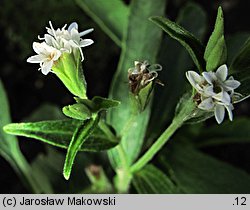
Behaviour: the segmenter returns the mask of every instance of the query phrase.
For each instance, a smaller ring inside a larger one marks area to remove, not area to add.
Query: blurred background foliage
[[[37,71],[37,65],[26,64],[27,57],[33,54],[32,42],[38,40],[37,35],[43,35],[50,19],[55,27],[60,27],[67,23],[74,21],[78,22],[80,29],[94,28],[95,30],[89,37],[95,41],[94,45],[84,50],[85,60],[83,66],[88,84],[89,96],[99,95],[104,96],[108,95],[109,86],[119,60],[120,49],[82,9],[72,0],[10,0],[0,0],[0,38],[1,54],[0,59],[1,65],[0,76],[8,95],[11,113],[13,122],[19,122],[25,120],[32,121],[46,119],[62,119],[59,108],[72,102],[71,96],[59,81],[52,73],[46,76]],[[192,126],[185,126],[173,137],[181,141],[188,139],[202,151],[250,173],[250,148],[249,143],[250,135],[249,130],[250,122],[249,99],[236,106],[234,113],[237,119],[232,124],[226,123],[219,128],[214,123],[214,118],[205,123]],[[19,137],[21,150],[30,163],[37,176],[41,175],[41,179],[52,179],[54,192],[84,192],[82,186],[88,186],[89,182],[83,168],[91,164],[107,164],[106,171],[110,177],[113,172],[109,167],[106,155],[102,153],[98,155],[94,154],[83,154],[79,155],[72,179],[68,182],[63,179],[61,172],[64,156],[61,152],[36,141],[23,141]],[[222,5],[224,10],[226,38],[230,41],[228,47],[230,52],[236,52],[250,34],[249,19],[250,1],[230,0],[213,1],[197,0],[191,2],[195,2],[208,14],[204,18],[205,25],[202,30],[197,32],[197,36],[206,40],[213,27],[218,5]],[[21,193],[28,192],[10,166],[1,156],[0,163],[1,168],[0,179],[2,193]],[[159,62],[174,53],[173,61],[166,61],[163,71],[168,71],[174,63],[181,68],[181,61],[192,69],[192,64],[186,53],[181,50],[182,56],[178,62],[174,60],[179,54],[181,46],[165,37],[166,42],[176,51],[168,51],[168,45],[160,51]],[[205,192],[188,188],[190,184],[179,172],[184,163],[175,156],[169,154],[170,162],[167,167],[162,158],[155,159],[155,163],[162,169],[167,168],[171,176],[171,167],[175,168],[177,179],[184,187],[184,192]],[[166,15],[172,20],[176,19],[181,8],[191,1],[185,0],[167,0]],[[153,115],[151,121],[151,127],[148,131],[148,146],[163,127],[154,127],[158,119]],[[187,148],[188,153],[185,159],[194,162],[193,149]],[[169,109],[169,114],[163,115],[165,124],[169,123],[173,110]],[[165,82],[166,88],[175,84],[160,76],[161,80]],[[197,21],[190,15],[188,20],[183,23],[184,27],[189,28],[188,21]],[[173,108],[179,96],[175,96],[169,103]],[[161,107],[156,101],[155,113],[161,113]],[[203,182],[198,185],[207,192],[212,192],[212,189],[204,189]],[[187,176],[191,177],[197,172],[188,170]],[[229,165],[224,174],[229,174],[231,169]],[[204,158],[205,165],[207,158],[200,154],[200,159]],[[229,61],[234,56],[229,52]],[[202,163],[194,163],[198,168]],[[210,139],[203,143],[201,139]],[[179,74],[180,78],[179,82],[184,80]],[[213,159],[209,163],[214,166]],[[161,94],[161,89],[155,94]],[[183,22],[180,18],[176,21]],[[180,163],[171,165],[172,162]],[[165,104],[162,100],[159,104]],[[129,0],[124,1],[128,4]],[[202,172],[206,173],[205,168]],[[241,143],[237,143],[238,139]]]

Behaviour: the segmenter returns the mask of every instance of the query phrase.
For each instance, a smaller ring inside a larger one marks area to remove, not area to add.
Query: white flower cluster
[[[27,62],[34,63],[39,63],[40,65],[39,71],[40,69],[43,74],[47,75],[50,71],[55,61],[57,61],[64,52],[68,53],[72,53],[74,49],[78,49],[80,52],[82,60],[84,59],[82,49],[80,48],[93,44],[93,40],[89,39],[82,39],[81,37],[93,31],[93,29],[89,29],[79,33],[77,23],[71,23],[66,30],[66,25],[61,29],[59,28],[55,30],[53,27],[51,22],[49,22],[51,28],[46,28],[48,33],[43,36],[45,37],[37,37],[44,42],[38,43],[40,42],[33,42],[33,48],[37,55],[32,56],[27,59]]]
[[[214,113],[216,120],[219,124],[223,121],[225,114],[225,109],[228,111],[229,118],[232,122],[233,116],[232,112],[233,108],[232,102],[232,98],[235,94],[234,90],[240,86],[240,82],[234,79],[232,76],[227,79],[228,73],[228,67],[224,64],[218,68],[216,72],[204,72],[200,75],[194,71],[190,71],[186,72],[186,76],[188,80],[198,93],[199,102],[198,107],[203,110],[210,111],[214,111]]]

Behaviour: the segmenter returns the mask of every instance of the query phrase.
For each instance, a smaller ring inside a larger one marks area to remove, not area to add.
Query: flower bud
[[[132,106],[135,112],[142,112],[146,107],[150,100],[150,99],[154,84],[157,83],[163,85],[160,81],[156,79],[158,75],[157,71],[161,71],[162,67],[158,64],[150,65],[147,61],[141,62],[135,61],[135,67],[128,70],[128,76],[130,92],[130,97]]]

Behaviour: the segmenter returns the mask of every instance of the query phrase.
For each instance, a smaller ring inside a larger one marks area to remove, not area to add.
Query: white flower
[[[227,79],[228,73],[228,69],[226,65],[224,64],[219,67],[216,72],[203,72],[202,74],[204,78],[209,84],[214,86],[214,88],[220,88],[225,91],[229,91],[232,92],[237,88],[240,86],[240,82],[234,79],[232,76]],[[222,91],[218,89],[214,91],[217,92],[219,92]]]
[[[89,29],[82,32],[78,32],[78,23],[74,22],[70,24],[67,30],[65,29],[67,25],[66,25],[61,29],[54,29],[52,24],[49,20],[50,28],[46,28],[48,33],[49,34],[45,34],[44,38],[39,38],[46,41],[45,42],[49,45],[54,47],[61,51],[65,51],[66,52],[71,53],[73,49],[79,49],[82,59],[83,61],[84,59],[83,53],[81,48],[84,47],[88,46],[94,43],[94,41],[90,39],[82,39],[81,37],[93,31],[93,29]]]
[[[41,68],[40,68],[43,74],[47,75],[51,70],[55,61],[57,61],[62,54],[66,52],[67,53],[71,53],[75,50],[79,50],[82,60],[84,59],[83,53],[81,48],[93,44],[93,40],[89,39],[82,39],[81,37],[93,31],[93,29],[89,29],[82,32],[78,32],[78,26],[76,22],[72,23],[66,30],[67,25],[65,25],[61,28],[55,30],[52,25],[51,21],[49,21],[50,28],[47,27],[47,34],[44,35],[44,37],[37,37],[44,42],[40,43],[36,42],[33,43],[33,48],[37,55],[29,57],[26,62],[35,63],[39,63]]]
[[[228,111],[229,118],[232,122],[233,116],[232,111],[234,108],[232,104],[232,98],[239,93],[234,93],[234,90],[240,86],[240,82],[236,80],[232,77],[227,78],[228,74],[228,67],[224,64],[218,68],[216,72],[204,72],[200,75],[194,71],[190,71],[186,72],[186,76],[188,80],[198,93],[200,98],[199,97],[200,101],[197,108],[207,111],[214,111],[214,113],[216,120],[219,124],[223,121],[225,114],[225,109]]]
[[[68,31],[70,35],[70,39],[68,40],[70,45],[74,48],[79,48],[81,55],[83,61],[84,59],[83,53],[81,48],[84,47],[88,46],[94,43],[94,41],[90,39],[82,39],[81,37],[93,31],[93,29],[89,29],[82,32],[78,32],[78,27],[77,23],[74,22],[68,27]]]
[[[231,103],[227,104],[224,103],[219,101],[214,100],[212,97],[209,97],[205,99],[201,101],[202,102],[198,105],[198,109],[199,108],[206,111],[214,111],[214,113],[216,120],[220,125],[224,119],[225,115],[225,109],[227,110],[230,121],[234,120],[233,119],[233,116],[232,111],[234,108],[232,104]]]
[[[27,62],[34,63],[40,63],[40,66],[39,71],[41,68],[42,73],[45,75],[46,75],[50,72],[53,65],[55,61],[57,61],[61,55],[61,52],[55,48],[48,45],[44,42],[40,43],[36,42],[33,43],[33,48],[37,55],[32,56],[27,59]]]

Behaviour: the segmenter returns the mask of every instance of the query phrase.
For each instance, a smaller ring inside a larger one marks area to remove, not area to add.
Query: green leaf
[[[250,143],[250,119],[248,118],[238,118],[231,121],[227,121],[220,125],[214,125],[209,127],[205,129],[201,129],[201,132],[195,144],[199,147],[215,146],[220,145],[229,144],[246,143]]]
[[[104,30],[117,45],[121,46],[121,42],[123,35],[124,32],[126,28],[128,20],[129,9],[124,3],[122,0],[107,0],[109,1],[98,0],[92,1],[94,0],[76,0],[76,3]]]
[[[2,131],[3,126],[11,122],[9,107],[7,96],[6,94],[2,83],[0,79],[0,93],[1,103],[0,122],[0,139],[1,137],[0,146],[0,150],[2,154],[10,155],[11,156],[13,152],[12,150],[16,150],[18,147],[18,143],[16,138],[5,133]]]
[[[127,28],[127,32],[122,43],[122,52],[117,71],[113,79],[110,91],[110,97],[121,101],[121,105],[116,109],[112,109],[107,115],[109,123],[115,128],[118,133],[118,135],[122,137],[122,145],[125,151],[126,157],[128,164],[131,164],[139,155],[144,138],[146,129],[147,128],[150,112],[150,105],[141,113],[135,116],[131,111],[129,95],[129,88],[127,83],[126,83],[128,75],[128,70],[134,63],[134,61],[141,61],[148,60],[151,64],[155,61],[160,44],[161,36],[161,31],[152,25],[148,20],[149,17],[153,15],[163,15],[166,1],[162,0],[155,1],[153,0],[140,0],[142,1],[132,0],[130,7],[129,22]],[[109,156],[114,168],[121,166],[121,158],[116,148],[109,152]]]
[[[80,149],[83,144],[87,139],[94,131],[99,121],[99,116],[95,117],[97,118],[91,118],[81,122],[79,126],[75,130],[67,150],[67,152],[64,165],[63,174],[66,180],[68,180],[70,176],[73,164],[77,153]]]
[[[177,144],[169,150],[163,154],[162,159],[163,164],[167,170],[171,170],[175,181],[180,188],[186,193],[221,194],[221,193],[225,194],[229,193],[233,194],[244,193],[250,193],[250,176],[245,172],[230,165],[226,163],[204,154],[200,152],[189,146],[181,144]],[[168,165],[164,164],[168,162]]]
[[[231,65],[229,70],[231,74],[232,75],[238,80],[242,83],[241,84],[237,89],[236,92],[242,93],[243,97],[248,97],[250,94],[250,85],[249,87],[250,82],[250,78],[249,74],[250,68],[250,64],[249,60],[250,54],[250,37],[245,43],[238,54],[234,59]]]
[[[62,110],[65,115],[71,118],[81,120],[85,120],[90,118],[92,114],[90,110],[83,104],[81,104],[77,103],[77,104],[70,105],[63,107],[63,109]]]
[[[207,24],[208,20],[207,19],[207,15],[203,8],[198,4],[193,2],[187,2],[180,10],[178,16],[176,20],[177,23],[191,33],[200,40],[201,40],[202,42],[205,37],[207,30]]]
[[[203,58],[204,48],[199,40],[192,34],[176,23],[169,20],[169,19],[162,17],[152,17],[149,19],[161,28],[172,38],[176,40],[182,45],[184,46],[190,55],[199,71],[204,71],[205,67],[205,62]]]
[[[171,179],[160,170],[154,166],[152,165],[147,165],[140,171],[136,173],[135,173],[133,178],[132,183],[139,194],[165,194],[176,193],[178,192],[177,188],[174,184]]]
[[[83,104],[84,105],[93,113],[97,113],[104,110],[109,110],[107,109],[113,108],[121,104],[120,103],[120,102],[116,100],[109,99],[98,96],[96,96],[91,99],[92,100],[87,99],[83,99],[75,98],[75,100],[79,103]]]
[[[227,45],[228,57],[228,64],[232,65],[233,60],[237,55],[240,52],[241,48],[243,45],[247,40],[250,36],[250,33],[244,32],[240,32],[235,34],[227,36],[226,41]]]
[[[162,65],[163,69],[159,75],[159,79],[165,84],[165,87],[161,87],[155,88],[154,97],[149,129],[148,130],[147,135],[152,139],[159,135],[166,125],[170,123],[174,115],[174,112],[177,102],[185,92],[190,85],[187,86],[187,80],[185,76],[185,72],[192,66],[192,62],[188,54],[183,47],[169,37],[166,36],[162,41],[161,48],[159,55],[159,63]],[[188,3],[185,7],[182,8],[179,14],[177,19],[177,23],[184,27],[199,38],[203,40],[206,30],[207,24],[206,25],[207,19],[206,14],[201,7],[196,4],[192,3]]]
[[[224,23],[223,12],[221,7],[219,7],[218,10],[216,21],[213,33],[210,37],[206,47],[204,57],[206,61],[206,70],[209,71],[213,71],[221,65],[226,63],[227,57],[227,50],[224,35]]]
[[[36,139],[51,145],[58,147],[67,149],[69,145],[74,132],[79,125],[81,121],[77,120],[57,120],[55,121],[44,121],[32,123],[15,123],[9,124],[4,127],[5,132],[9,133],[13,135],[23,136]],[[119,140],[110,139],[100,128],[96,128],[95,132],[84,142],[80,150],[83,151],[88,151],[92,152],[106,150],[111,148],[115,146],[119,143]]]

